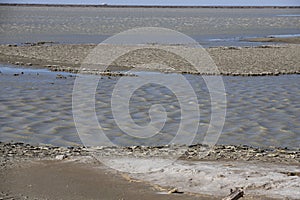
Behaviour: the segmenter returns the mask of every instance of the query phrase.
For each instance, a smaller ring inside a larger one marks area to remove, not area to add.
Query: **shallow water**
[[[45,7],[6,7],[2,6],[0,9],[0,43],[18,43],[44,41],[54,41],[62,43],[100,43],[106,38],[110,36],[132,28],[143,27],[160,27],[169,28],[187,34],[204,46],[237,45],[258,45],[264,43],[251,43],[238,40],[250,37],[262,37],[270,35],[280,35],[299,34],[300,24],[300,9],[203,9],[199,8],[189,9],[184,8],[180,9],[170,8],[95,8]]]
[[[41,143],[65,146],[81,144],[74,123],[72,109],[72,92],[75,78],[72,74],[57,72],[59,73],[50,72],[45,69],[37,69],[19,68],[1,65],[0,70],[0,106],[1,113],[0,119],[0,141],[19,141],[31,143]],[[257,146],[267,146],[271,145],[289,147],[299,147],[300,141],[300,89],[299,85],[300,79],[299,74],[273,77],[223,77],[227,98],[227,114],[224,128],[218,143],[225,144],[245,144]],[[115,77],[103,77],[99,81],[95,97],[96,101],[95,106],[99,123],[106,135],[114,144],[123,145],[155,145],[168,144],[176,134],[180,120],[180,106],[173,92],[157,84],[148,84],[136,90],[130,101],[130,114],[137,125],[144,126],[150,122],[149,109],[153,104],[161,104],[167,112],[167,121],[161,132],[153,137],[144,139],[131,137],[120,130],[114,120],[111,109],[111,95],[115,85],[119,79]],[[185,75],[186,79],[190,82],[196,92],[201,113],[199,130],[193,143],[201,142],[210,121],[211,106],[209,94],[206,86],[201,76]],[[165,74],[165,78],[177,84],[176,74]],[[187,117],[191,123],[198,121],[192,115]],[[67,79],[56,79],[56,74],[63,74]],[[98,127],[90,127],[90,133],[99,131]],[[138,76],[147,76],[147,73],[142,73]],[[134,80],[134,77],[126,77],[130,80]],[[90,119],[86,118],[87,124]],[[188,130],[190,126],[184,128]]]

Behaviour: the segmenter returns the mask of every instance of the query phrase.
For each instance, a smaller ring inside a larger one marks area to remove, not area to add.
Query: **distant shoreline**
[[[272,42],[283,43],[300,44],[300,37],[287,37],[283,38],[277,37],[268,37],[264,38],[251,38],[243,39],[243,41],[256,42]]]
[[[176,6],[152,5],[109,5],[105,4],[101,5],[89,5],[69,4],[29,4],[9,3],[0,3],[0,6],[13,6],[34,7],[87,7],[108,8],[216,8],[225,9],[223,8],[230,9],[267,9],[265,8],[272,9],[300,9],[300,6]]]

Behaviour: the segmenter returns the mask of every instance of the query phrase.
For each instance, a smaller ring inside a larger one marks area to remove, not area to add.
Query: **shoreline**
[[[13,6],[34,7],[88,7],[109,8],[204,8],[225,9],[299,9],[300,7],[300,6],[181,6],[173,5],[175,6],[159,5],[118,5],[98,4],[90,4],[85,5],[77,4],[32,4],[12,3],[0,3],[0,6]]]
[[[185,61],[171,54],[163,54],[157,51],[156,45],[147,45],[148,49],[146,52],[141,51],[137,53],[130,54],[125,58],[121,58],[115,61],[109,68],[112,73],[106,74],[98,68],[87,68],[83,71],[80,67],[86,57],[92,52],[96,45],[92,44],[49,44],[44,42],[28,45],[19,46],[15,45],[0,45],[0,62],[17,65],[32,66],[47,68],[53,71],[62,71],[74,73],[84,72],[93,74],[123,76],[119,72],[133,69],[137,71],[150,71],[168,73],[176,73],[202,75],[242,76],[273,76],[291,74],[300,74],[300,58],[299,54],[300,50],[300,44],[294,44],[266,45],[254,47],[213,47],[204,49],[212,59],[218,68],[218,71],[214,71],[207,67],[202,67],[200,71],[192,67]],[[101,45],[102,50],[112,54],[121,49],[130,51],[135,47],[120,45]],[[163,45],[163,47],[183,51],[184,47],[176,45]],[[146,64],[155,62],[168,66],[167,68],[153,67]],[[149,57],[144,55],[150,55]],[[162,57],[165,59],[160,59]]]
[[[195,145],[188,147],[187,153],[181,158],[162,170],[149,173],[136,174],[117,171],[104,165],[99,159],[95,159],[95,150],[99,152],[110,153],[109,157],[118,160],[117,154],[121,155],[122,160],[126,159],[130,164],[137,160],[150,159],[158,153],[160,157],[175,150],[169,146],[157,147],[141,147],[137,146],[127,147],[93,147],[91,151],[83,147],[57,147],[49,145],[33,145],[21,143],[0,143],[0,174],[3,178],[0,195],[19,199],[52,198],[76,199],[81,196],[87,196],[91,199],[98,199],[103,196],[107,199],[126,198],[136,198],[142,195],[144,199],[182,199],[186,200],[193,199],[221,199],[229,194],[229,189],[236,187],[243,188],[245,193],[244,199],[280,199],[284,197],[296,197],[297,191],[292,189],[300,183],[300,149],[291,150],[279,148],[260,149],[246,146],[218,145],[213,148],[211,155],[219,155],[220,159],[213,156],[209,159],[190,159],[188,155],[195,157],[200,148],[206,148],[202,145]],[[193,184],[188,183],[191,179],[192,174]],[[249,153],[249,160],[245,159]],[[211,183],[206,181],[212,178]],[[43,176],[43,182],[39,177]],[[255,179],[255,183],[250,182]],[[179,192],[171,193],[175,190]],[[258,160],[252,159],[256,157]]]
[[[300,44],[300,37],[288,37],[284,38],[276,37],[267,37],[265,38],[252,38],[244,39],[241,41],[256,42],[266,42],[285,43],[296,44]]]
[[[85,147],[80,145],[76,146],[70,146],[66,147],[54,146],[50,144],[42,144],[40,145],[28,144],[21,142],[0,142],[0,150],[1,159],[6,158],[41,158],[46,157],[54,159],[58,156],[62,156],[61,160],[65,158],[76,156],[87,156],[91,153],[101,153],[101,155],[108,156],[112,155],[116,157],[144,157],[146,156],[166,158],[174,156],[181,160],[190,161],[257,161],[259,162],[293,164],[300,165],[300,148],[274,147],[275,146],[263,147],[254,147],[246,145],[222,145],[218,144],[211,147],[207,145],[200,144],[190,145],[175,145],[153,146],[99,146]]]

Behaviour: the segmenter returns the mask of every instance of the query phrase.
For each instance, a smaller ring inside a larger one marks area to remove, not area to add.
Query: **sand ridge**
[[[218,68],[219,73],[209,68],[205,68],[201,72],[188,65],[184,59],[180,59],[172,54],[164,52],[158,52],[155,45],[149,45],[149,48],[143,48],[143,51],[134,51],[116,60],[109,69],[113,71],[133,69],[143,71],[153,71],[196,74],[207,75],[218,75],[249,76],[277,75],[286,74],[300,74],[300,45],[294,44],[284,45],[267,45],[255,47],[215,47],[205,49],[208,53]],[[5,63],[9,63],[19,65],[35,65],[41,67],[46,67],[54,71],[66,71],[76,73],[82,71],[80,67],[83,61],[96,46],[92,44],[79,44],[75,45],[69,44],[57,44],[52,45],[38,45],[30,46],[0,45],[0,62]],[[106,48],[107,52],[112,54],[120,48],[130,50],[131,46],[124,46],[102,45],[101,48]],[[156,62],[169,66],[169,68],[158,68],[153,65],[147,65],[147,63],[154,63]],[[86,72],[98,73],[92,66],[90,69],[85,69]],[[185,49],[180,46],[172,46],[169,48]]]

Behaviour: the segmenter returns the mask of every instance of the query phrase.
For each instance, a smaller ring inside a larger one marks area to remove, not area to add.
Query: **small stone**
[[[287,175],[290,176],[300,176],[300,172],[288,172]]]
[[[57,160],[62,160],[68,157],[65,155],[58,155],[54,158]]]
[[[219,174],[218,177],[221,178],[225,178],[225,175],[221,174]]]
[[[278,157],[280,155],[276,154],[268,154],[268,157]]]
[[[243,48],[239,47],[231,46],[226,49],[237,50],[241,50]]]
[[[56,77],[56,79],[65,79],[68,78],[60,74],[57,74]]]
[[[17,45],[15,44],[9,44],[6,46],[11,47],[17,47]]]

